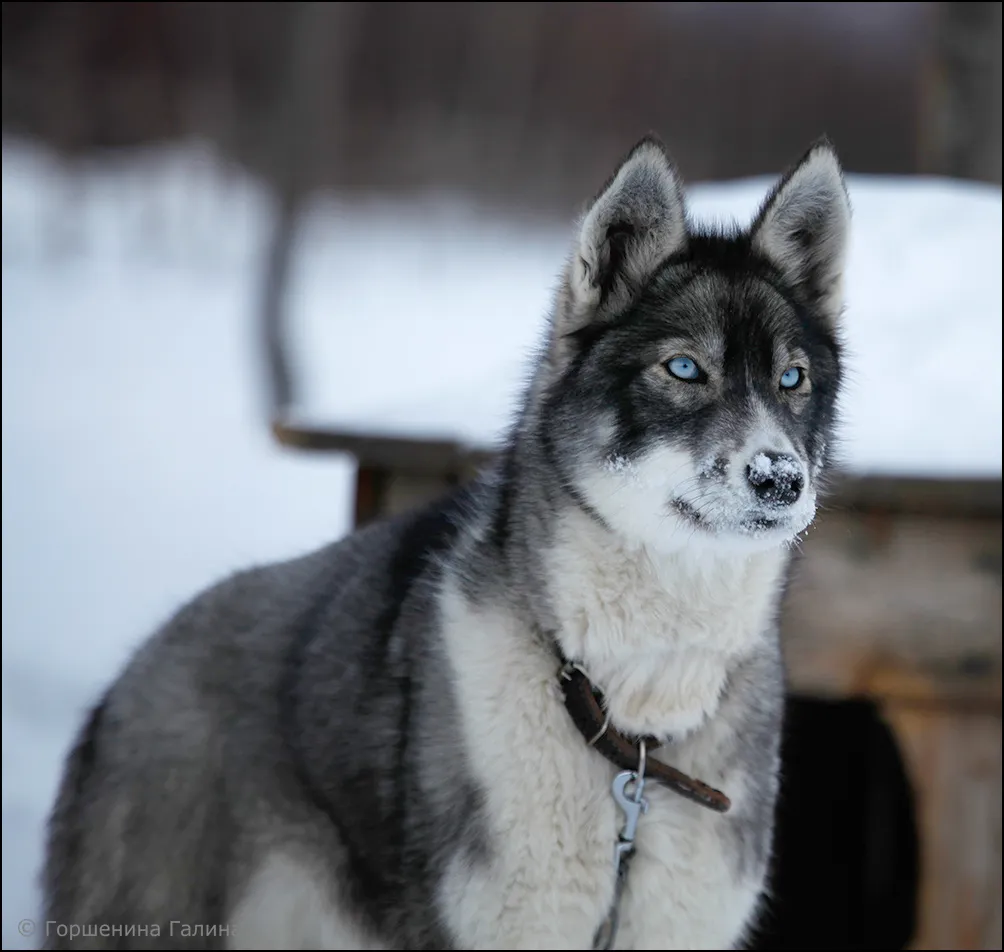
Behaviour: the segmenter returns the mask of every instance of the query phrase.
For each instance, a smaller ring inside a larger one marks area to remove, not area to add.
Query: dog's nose
[[[747,479],[756,496],[765,504],[775,507],[789,506],[797,501],[803,491],[804,479],[801,465],[795,458],[789,455],[763,450],[754,455],[746,470]]]

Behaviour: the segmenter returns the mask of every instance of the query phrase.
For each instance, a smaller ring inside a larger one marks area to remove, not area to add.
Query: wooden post
[[[920,950],[945,949],[1000,949],[1002,945],[1001,854],[1001,750],[1002,738],[1000,710],[967,710],[948,705],[923,706],[891,699],[883,705],[885,717],[895,732],[914,789],[919,832],[921,873],[917,905],[918,927],[910,948]]]

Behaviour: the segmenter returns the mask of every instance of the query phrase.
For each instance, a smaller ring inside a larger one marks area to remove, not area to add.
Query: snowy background
[[[267,431],[253,319],[259,267],[272,207],[261,191],[195,144],[65,169],[46,153],[8,139],[2,148],[3,456],[3,948],[36,947],[16,931],[19,920],[35,916],[43,827],[68,745],[80,719],[141,638],[193,593],[236,568],[302,553],[348,531],[353,465],[333,455],[296,455],[274,446]],[[307,387],[308,418],[392,432],[404,429],[489,444],[506,423],[566,250],[570,228],[487,218],[448,195],[401,203],[319,201],[305,226],[292,289],[294,341]],[[935,180],[850,178],[855,225],[848,289],[849,388],[845,404],[844,465],[858,473],[1001,476],[1001,189]],[[769,183],[748,181],[698,187],[691,205],[696,217],[747,220]]]

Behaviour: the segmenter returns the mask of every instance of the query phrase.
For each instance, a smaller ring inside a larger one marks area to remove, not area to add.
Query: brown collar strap
[[[620,770],[637,770],[641,757],[639,742],[630,738],[611,726],[602,708],[602,696],[594,687],[582,669],[575,664],[567,663],[561,669],[559,678],[563,693],[565,706],[573,722],[589,746],[593,747]],[[720,813],[726,813],[732,804],[726,795],[704,783],[654,759],[648,759],[645,771],[645,779],[657,781],[687,799]],[[660,745],[655,738],[645,738],[646,748],[651,751]]]

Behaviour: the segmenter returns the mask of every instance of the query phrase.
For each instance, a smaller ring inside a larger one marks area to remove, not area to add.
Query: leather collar
[[[604,713],[602,696],[579,665],[564,661],[559,673],[559,680],[563,693],[565,706],[573,722],[586,742],[620,770],[637,770],[641,759],[640,738],[631,738],[613,727]],[[645,780],[654,780],[676,793],[700,805],[720,813],[730,810],[731,802],[725,794],[709,785],[655,759],[648,759],[645,770]],[[657,748],[661,745],[656,738],[644,738],[648,752]]]

